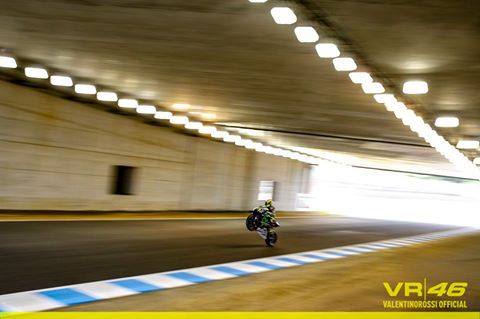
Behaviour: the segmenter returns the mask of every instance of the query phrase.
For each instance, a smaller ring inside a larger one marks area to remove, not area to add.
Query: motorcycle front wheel
[[[268,232],[267,237],[265,240],[266,244],[270,247],[274,247],[278,239],[278,236],[276,232],[272,230]]]

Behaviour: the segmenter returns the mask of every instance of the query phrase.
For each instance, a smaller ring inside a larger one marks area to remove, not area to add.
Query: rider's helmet
[[[267,199],[269,200],[266,200],[264,206],[268,208],[274,207],[273,206],[273,201],[271,199]]]

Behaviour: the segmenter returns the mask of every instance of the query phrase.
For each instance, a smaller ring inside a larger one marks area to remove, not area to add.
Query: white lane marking
[[[58,308],[66,306],[64,304],[55,301],[49,298],[29,292],[21,292],[23,293],[18,293],[0,296],[0,308],[5,311],[18,312],[32,312]]]
[[[82,284],[76,285],[71,287],[71,288],[88,295],[97,299],[107,299],[137,294],[138,292],[128,289],[119,286],[108,282],[92,282],[94,283]]]

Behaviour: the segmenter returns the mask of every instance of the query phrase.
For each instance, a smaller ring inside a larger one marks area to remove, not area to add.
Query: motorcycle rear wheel
[[[256,230],[254,217],[253,214],[251,214],[247,217],[246,222],[246,227],[249,231],[253,231]]]
[[[269,231],[265,240],[266,244],[270,247],[274,247],[278,239],[278,235],[277,234],[275,231]]]

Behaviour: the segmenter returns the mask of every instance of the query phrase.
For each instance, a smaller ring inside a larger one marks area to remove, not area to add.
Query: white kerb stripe
[[[294,259],[308,263],[318,262],[318,259],[313,258],[305,256],[300,255],[305,253],[297,253],[299,254],[284,255],[280,257],[285,257]]]
[[[72,286],[71,288],[82,293],[89,295],[97,299],[106,299],[119,297],[131,295],[138,294],[136,291],[121,287],[117,285],[106,282],[92,282],[94,283],[83,284]]]
[[[194,284],[194,283],[187,281],[171,277],[164,274],[153,274],[149,275],[144,275],[136,277],[134,278],[143,281],[149,284],[157,286],[161,288],[170,288],[186,286]]]
[[[5,311],[20,312],[32,312],[63,307],[66,305],[55,301],[47,297],[44,297],[40,295],[29,292],[24,293],[18,293],[7,295],[3,295],[0,302],[0,308]]]
[[[259,273],[268,271],[271,270],[263,267],[259,267],[254,265],[248,264],[245,262],[232,262],[234,263],[230,263],[219,265],[222,266],[227,266],[233,268],[238,269],[245,272],[252,273]]]
[[[264,258],[262,259],[257,259],[256,261],[264,262],[270,264],[280,267],[287,267],[298,266],[298,264],[296,263],[280,260],[277,260],[273,258]],[[276,256],[279,257],[284,257],[282,256]]]
[[[332,252],[341,254],[346,255],[357,255],[361,253],[362,252],[356,252],[348,250],[345,250],[341,248],[337,249],[330,249],[326,252]]]
[[[331,254],[326,253],[319,251],[315,252],[309,252],[309,254],[311,254],[327,259],[336,259],[343,258],[342,256]]]
[[[362,247],[358,247],[352,246],[347,249],[355,251],[359,253],[366,253],[374,251],[373,249],[370,249]]]
[[[212,269],[202,268],[198,268],[188,269],[187,272],[193,274],[206,278],[213,280],[218,280],[230,278],[237,277],[236,275],[218,271]]]

